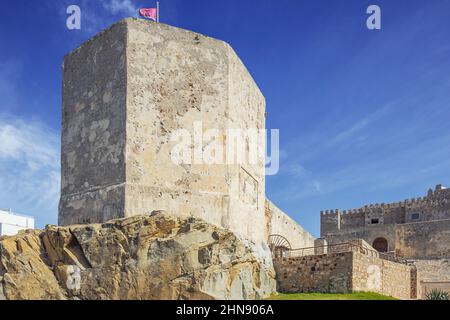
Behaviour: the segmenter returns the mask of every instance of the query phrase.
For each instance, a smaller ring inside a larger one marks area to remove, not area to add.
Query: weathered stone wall
[[[225,149],[220,165],[195,156],[189,157],[193,163],[180,165],[173,162],[171,152],[180,141],[172,141],[172,134],[181,129],[191,135],[187,149],[204,151],[212,143],[229,142],[228,129],[261,130],[265,128],[265,99],[243,64],[228,44],[199,34],[161,24],[137,19],[125,19],[94,38],[67,56],[64,63],[63,126],[63,184],[60,205],[59,223],[63,225],[90,222],[101,222],[114,218],[148,213],[148,210],[164,210],[180,216],[194,216],[224,227],[255,241],[266,241],[266,233],[264,216],[265,196],[264,165],[265,141],[263,136],[257,135],[257,162],[252,163],[246,159],[226,164],[227,155]],[[201,137],[209,129],[219,130],[215,136]],[[249,151],[250,139],[246,138],[243,149]]]
[[[342,252],[291,258],[278,258],[274,260],[274,266],[276,271],[278,288],[280,292],[294,293],[307,292],[348,293],[355,292],[375,292],[403,299],[415,298],[416,282],[411,280],[411,275],[414,270],[410,266],[381,259],[377,257],[357,252]]]
[[[419,260],[413,260],[414,264],[418,270],[419,276],[419,280],[431,282],[436,282],[443,281],[450,282],[450,259],[421,259]]]
[[[85,223],[118,217],[124,208],[125,182],[125,167],[126,157],[125,152],[126,138],[125,134],[126,116],[126,45],[127,32],[124,20],[97,35],[65,57],[63,65],[63,81],[62,140],[61,165],[62,169],[59,224]]]
[[[278,258],[274,260],[274,265],[276,273],[278,290],[279,292],[288,293],[316,292],[331,293],[345,293],[352,292],[352,252],[338,253],[289,258]]]
[[[352,239],[362,238],[372,245],[375,239],[382,238],[388,242],[388,251],[397,251],[397,245],[405,246],[398,249],[405,251],[405,257],[417,258],[417,253],[430,254],[430,257],[447,256],[450,245],[444,244],[450,231],[450,225],[446,222],[439,223],[435,221],[446,221],[450,219],[450,190],[438,185],[434,191],[430,189],[427,196],[423,198],[413,199],[391,204],[378,204],[366,206],[360,209],[343,211],[337,210],[321,212],[321,236],[331,243],[345,242]],[[409,226],[415,224],[415,228]],[[440,228],[435,228],[440,224]],[[431,233],[426,233],[427,229]],[[408,239],[403,239],[404,235]]]
[[[419,299],[426,300],[427,298],[427,294],[433,290],[437,290],[449,293],[450,295],[450,281],[448,282],[421,282],[420,285],[421,289],[420,290],[420,294],[418,295]]]
[[[345,230],[341,232],[326,235],[325,238],[329,244],[336,244],[350,241],[360,239],[364,239],[368,244],[372,246],[375,240],[380,237],[386,239],[388,243],[388,251],[395,251],[396,235],[395,231],[396,225],[386,225],[382,226],[378,225],[374,225],[366,228],[357,228]]]
[[[374,256],[362,254],[358,252],[353,252],[352,289],[354,291],[365,291],[375,292],[403,299],[408,299],[415,298],[412,294],[412,287],[411,274],[412,270],[410,266],[382,259]],[[413,283],[415,292],[415,284]]]
[[[417,269],[418,277],[418,290],[417,297],[424,299],[427,292],[435,288],[441,290],[450,292],[450,259],[420,259],[412,261]]]
[[[267,231],[267,235],[280,235],[286,238],[290,243],[293,249],[309,247],[313,247],[315,238],[311,234],[306,231],[296,222],[276,206],[269,200],[266,200],[265,219],[267,223],[266,227]]]
[[[395,246],[397,255],[411,259],[438,258],[445,258],[450,257],[450,220],[441,220],[437,221],[422,222],[397,225],[396,230],[396,244]]]
[[[387,204],[384,203],[367,205],[361,208],[341,211],[339,209],[322,211],[321,214],[321,237],[331,233],[338,233],[346,230],[358,228],[365,228],[374,224],[372,220],[377,220],[376,224],[383,225],[400,224],[412,222],[418,222],[450,219],[450,189],[445,188],[438,184],[434,191],[430,189],[426,197],[415,198],[399,202]]]

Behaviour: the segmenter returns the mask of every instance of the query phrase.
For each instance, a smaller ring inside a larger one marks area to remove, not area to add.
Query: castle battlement
[[[332,233],[338,233],[344,230],[356,230],[373,226],[392,225],[408,223],[448,219],[450,218],[450,189],[446,188],[441,185],[437,185],[434,190],[429,188],[427,195],[423,197],[416,197],[397,202],[389,203],[378,203],[365,205],[361,208],[342,210],[336,209],[321,211],[321,234],[324,235]]]

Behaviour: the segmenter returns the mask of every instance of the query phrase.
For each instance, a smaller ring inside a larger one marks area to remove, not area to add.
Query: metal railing
[[[407,260],[396,256],[394,252],[387,253],[383,253],[354,243],[347,242],[345,243],[334,244],[312,247],[302,248],[298,249],[286,250],[279,252],[276,257],[292,258],[308,256],[319,255],[332,254],[352,252],[356,252],[370,256],[398,263],[407,264]]]

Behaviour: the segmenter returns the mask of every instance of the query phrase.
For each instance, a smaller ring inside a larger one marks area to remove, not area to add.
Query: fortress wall
[[[386,239],[388,243],[388,251],[395,251],[396,240],[395,225],[375,225],[364,228],[356,228],[342,231],[338,233],[329,234],[325,236],[325,238],[329,244],[336,244],[346,242],[353,240],[362,239],[364,240],[372,246],[375,239],[382,237]]]
[[[359,228],[363,228],[368,225],[371,219],[375,218],[379,219],[380,224],[387,224],[404,223],[404,207],[400,204],[394,204],[390,205],[382,204],[376,204],[374,205],[366,206],[362,208],[341,211],[337,209],[337,210],[326,211],[321,213],[324,234]],[[338,224],[338,216],[340,218]]]
[[[220,163],[206,157],[220,152],[220,148],[226,146],[228,129],[255,130],[265,128],[265,99],[240,59],[228,44],[196,33],[140,19],[125,19],[95,37],[66,57],[64,63],[62,168],[63,178],[59,217],[59,223],[63,225],[90,222],[102,222],[113,218],[150,213],[155,210],[164,210],[176,215],[197,217],[231,230],[256,242],[267,241],[264,216],[265,207],[264,155],[265,141],[260,135],[256,144],[257,163],[249,163],[248,157],[241,161],[226,162],[226,149],[222,149],[223,153]],[[172,160],[172,151],[188,159],[189,163],[178,164]],[[250,140],[244,139],[243,150],[250,150]],[[179,133],[178,139],[172,139],[174,133]]]
[[[348,212],[344,212],[341,216],[341,230],[346,229],[351,229],[357,227],[364,226],[365,222],[365,217],[364,212],[360,211],[358,212],[354,212],[352,213]]]
[[[370,224],[371,219],[375,218],[379,219],[380,223],[386,225],[399,224],[422,221],[429,221],[450,219],[450,190],[438,185],[434,191],[430,189],[426,197],[413,198],[398,202],[387,204],[371,204],[358,209],[344,210],[342,213],[338,210],[325,211],[325,213],[321,213],[321,234],[338,233],[348,229],[363,228]]]
[[[445,259],[422,259],[412,260],[417,268],[419,276],[419,280],[429,282],[439,282],[443,281],[446,282],[450,282],[450,257]]]
[[[129,86],[127,139],[131,142],[127,144],[127,165],[126,214],[140,214],[151,208],[157,208],[177,214],[192,215],[221,226],[258,241],[266,240],[264,232],[264,216],[265,186],[263,173],[265,141],[258,135],[257,147],[258,163],[252,164],[246,159],[241,163],[234,162],[225,165],[226,149],[224,149],[221,163],[208,163],[205,154],[200,164],[180,165],[172,162],[170,154],[178,142],[170,141],[171,134],[180,129],[185,130],[191,134],[192,144],[196,134],[206,135],[208,130],[218,131],[214,137],[204,137],[203,146],[214,143],[223,145],[231,140],[227,135],[227,129],[238,129],[244,134],[249,129],[265,129],[265,100],[246,68],[231,47],[224,42],[187,31],[159,24],[153,24],[140,20],[130,20],[129,25],[128,53],[129,65],[128,79]],[[247,138],[245,148],[249,150]]]
[[[450,257],[450,219],[443,220],[420,222],[398,225],[396,227],[396,242],[395,246],[397,255],[411,259],[430,258],[446,258]]]
[[[266,200],[266,218],[267,224],[266,226],[268,235],[272,235],[276,234],[285,237],[290,243],[293,249],[311,247],[313,247],[315,238],[311,234],[306,231],[296,222],[272,203],[270,200]]]
[[[403,205],[405,213],[405,223],[413,222],[417,222],[417,220],[413,218],[413,214],[419,214],[420,216],[419,221],[432,221],[437,220],[450,219],[450,189],[446,189],[441,186],[437,186],[435,191],[429,190],[427,197],[413,199],[404,201]]]
[[[427,259],[413,260],[415,267],[416,265],[418,276],[418,297],[425,298],[426,293],[434,289],[439,289],[445,291],[450,292],[450,259]]]
[[[331,233],[338,232],[340,228],[340,213],[333,210],[330,211],[328,210],[321,212],[320,217],[321,222],[320,225],[321,231],[321,235],[323,238],[326,234]]]
[[[352,276],[353,252],[347,252],[345,253],[336,253],[290,258],[278,258],[274,260],[274,267],[276,272],[278,291],[285,293],[306,293],[310,292],[333,293],[352,293]]]
[[[87,223],[120,217],[124,210],[125,150],[126,139],[124,134],[126,114],[126,50],[125,45],[127,34],[123,21],[100,33],[64,58],[62,96],[63,100],[62,121],[61,180],[61,195],[59,207],[59,224]]]
[[[409,266],[389,261],[357,252],[345,252],[290,258],[278,258],[273,261],[276,272],[279,291],[287,293],[318,292],[331,293],[347,293],[363,291],[369,291],[404,299],[414,298],[417,283],[411,279],[415,271]]]
[[[265,147],[265,135],[266,121],[265,116],[266,104],[265,99],[246,67],[239,57],[227,43],[229,72],[228,87],[228,107],[225,114],[225,127],[232,129],[243,129],[243,135],[246,142],[245,147],[250,152],[251,132],[260,132],[256,136],[257,156],[256,163],[246,160],[242,164],[228,165],[229,177],[235,177],[232,181],[232,187],[229,192],[230,198],[230,203],[228,219],[228,225],[231,230],[240,230],[240,234],[250,234],[259,239],[267,240],[265,228]],[[225,137],[227,143],[232,143],[232,137]]]
[[[425,251],[424,246],[433,233],[425,233],[425,230],[435,230],[436,221],[450,220],[450,190],[438,185],[434,191],[430,189],[427,196],[422,198],[415,198],[396,203],[367,205],[362,208],[343,211],[333,210],[321,213],[321,236],[331,243],[345,242],[352,239],[361,238],[372,244],[376,238],[383,238],[388,241],[389,251],[393,251],[401,244],[401,249],[407,257],[424,257]],[[438,257],[447,254],[444,245],[436,243],[427,249],[431,257]],[[448,228],[447,223],[442,223],[441,229],[437,234],[444,240],[445,228]],[[401,239],[404,235],[408,235],[408,243],[402,244],[396,239]],[[405,226],[413,223],[422,223],[415,227]],[[414,240],[414,233],[421,237],[420,241]],[[435,236],[431,242],[437,242]],[[398,232],[395,226],[399,226]]]
[[[127,23],[128,36],[127,43],[127,134],[126,200],[125,215],[145,214],[150,210],[164,210],[176,215],[195,216],[217,225],[221,225],[223,216],[227,214],[229,203],[228,195],[230,181],[226,181],[227,169],[225,165],[215,165],[205,166],[201,164],[179,165],[172,161],[171,152],[179,141],[171,141],[172,134],[178,130],[185,130],[190,137],[189,145],[193,144],[194,126],[196,122],[200,124],[198,135],[202,135],[204,130],[212,128],[223,129],[225,125],[219,120],[225,117],[225,113],[228,103],[228,68],[227,47],[223,42],[180,29],[139,20],[129,19]],[[192,162],[192,153],[188,157]]]
[[[405,211],[404,207],[400,206],[395,206],[397,207],[390,207],[384,210],[384,224],[396,224],[405,223]]]
[[[413,271],[411,267],[407,265],[398,263],[359,253],[360,252],[353,252],[352,279],[352,290],[355,292],[361,291],[368,292],[366,291],[374,292],[402,299],[408,299],[415,298],[416,287],[417,283],[411,281],[411,276]]]

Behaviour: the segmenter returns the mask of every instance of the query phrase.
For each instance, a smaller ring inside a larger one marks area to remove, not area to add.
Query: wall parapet
[[[293,248],[300,247],[309,246],[313,246],[314,244],[315,237],[313,236],[294,220],[280,209],[268,199],[266,199],[265,206],[266,232],[268,237],[271,235],[280,235],[287,239]]]
[[[279,291],[287,293],[319,292],[328,293],[346,293],[370,291],[403,299],[416,299],[417,281],[414,268],[407,265],[385,260],[375,256],[371,256],[357,252],[350,251],[297,257],[287,257],[274,259],[274,265],[276,272]]]
[[[326,254],[337,253],[356,252],[373,257],[398,263],[404,264],[408,264],[408,260],[398,256],[396,256],[394,252],[387,253],[379,252],[374,249],[363,240],[360,239],[347,242],[334,244],[328,244],[311,247],[299,248],[290,250],[285,253],[285,257],[290,258],[309,256]]]
[[[380,203],[370,204],[356,209],[338,210],[340,209],[325,210],[320,212],[321,224],[321,237],[331,233],[339,233],[341,230],[353,228],[361,228],[375,224],[400,224],[412,222],[439,220],[450,219],[450,190],[439,184],[434,190],[430,189],[426,197],[418,197],[404,200],[399,202],[387,203]]]

